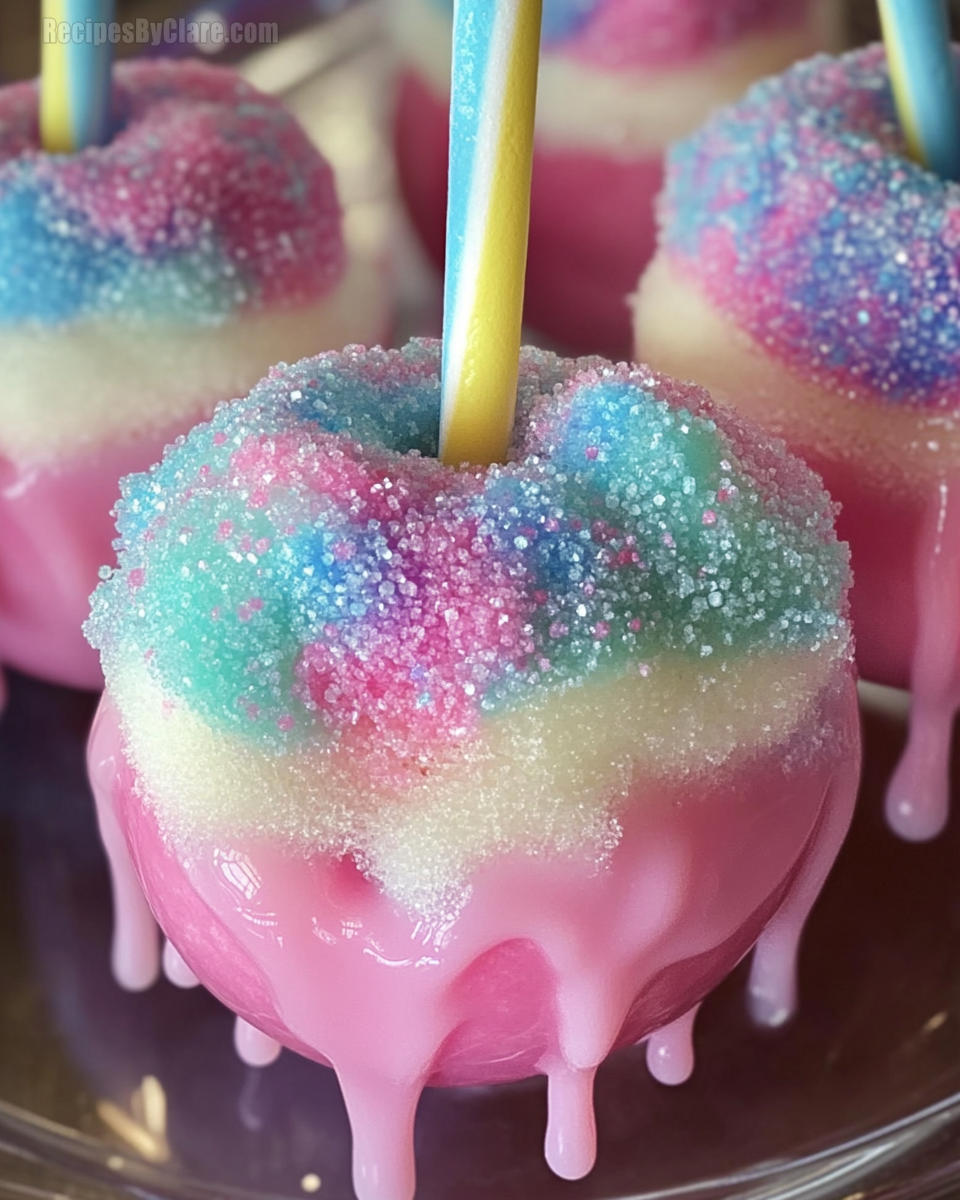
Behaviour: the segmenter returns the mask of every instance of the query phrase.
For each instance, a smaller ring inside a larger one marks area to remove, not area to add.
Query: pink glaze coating
[[[802,450],[803,459],[823,478],[828,491],[841,507],[837,520],[838,536],[850,544],[855,583],[851,592],[851,613],[856,632],[858,668],[863,677],[893,687],[909,687],[913,657],[921,615],[915,583],[915,559],[929,505],[919,498],[864,488],[859,473],[850,465],[827,459],[811,448]],[[900,552],[891,556],[891,546],[902,548]]]
[[[130,986],[145,986],[157,971],[156,933],[139,886],[184,963],[239,1016],[238,1045],[269,1061],[271,1042],[255,1039],[255,1031],[337,1069],[354,1135],[354,1183],[361,1200],[409,1200],[415,1187],[412,1130],[417,1101],[424,1085],[491,1083],[543,1072],[549,1079],[548,1162],[559,1175],[575,1179],[591,1169],[596,1149],[591,1085],[598,1065],[612,1048],[649,1037],[648,1063],[661,1082],[682,1082],[692,1066],[691,1032],[696,1006],[756,942],[751,987],[754,1014],[771,1025],[783,1022],[795,1006],[795,957],[801,928],[849,825],[858,776],[856,694],[850,677],[827,692],[814,721],[794,736],[806,739],[815,724],[834,730],[833,750],[789,771],[782,746],[692,785],[638,784],[635,801],[624,817],[624,837],[606,868],[571,857],[504,855],[474,873],[469,901],[454,921],[422,922],[392,904],[347,858],[292,853],[267,836],[219,841],[186,857],[173,853],[138,797],[138,783],[124,753],[116,711],[106,693],[90,740],[90,772],[113,874],[116,908],[115,969]]]
[[[108,445],[54,467],[46,465],[19,466],[0,457],[0,663],[70,686],[97,689],[104,683],[98,657],[83,637],[81,628],[89,610],[89,597],[97,581],[99,570],[109,558],[114,529],[112,509],[119,497],[119,478],[130,470],[147,469],[179,431],[169,430],[120,444]]]

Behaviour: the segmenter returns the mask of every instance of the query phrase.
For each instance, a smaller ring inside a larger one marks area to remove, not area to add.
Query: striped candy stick
[[[484,466],[504,459],[510,443],[515,409],[527,244],[542,0],[455,0],[450,132],[450,170],[447,229],[442,361],[441,458],[454,466],[466,462]]]
[[[106,37],[96,46],[96,25],[107,26],[115,17],[115,0],[43,0],[42,15],[40,126],[42,143],[46,151],[68,153],[105,142],[109,135],[111,46]],[[61,43],[59,33],[62,25],[70,27],[70,39]]]
[[[960,181],[960,89],[951,45],[946,0],[878,0],[896,105],[911,157],[944,179]]]

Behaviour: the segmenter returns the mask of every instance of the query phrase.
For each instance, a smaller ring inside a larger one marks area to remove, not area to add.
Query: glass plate
[[[881,817],[882,793],[904,739],[903,711],[872,690],[864,707],[867,766],[854,829],[810,922],[801,962],[801,1013],[783,1031],[758,1031],[746,1017],[742,968],[705,1002],[696,1031],[698,1066],[691,1082],[673,1091],[650,1079],[640,1049],[619,1052],[600,1071],[597,1084],[599,1165],[587,1180],[567,1184],[550,1175],[541,1155],[546,1113],[544,1081],[462,1091],[428,1090],[420,1106],[416,1131],[420,1200],[635,1200],[671,1196],[700,1200],[829,1197],[863,1200],[926,1200],[960,1194],[960,833],[957,821],[932,845],[906,846],[887,832]],[[351,1197],[349,1127],[333,1073],[289,1054],[263,1071],[242,1066],[233,1054],[231,1016],[201,990],[181,992],[165,982],[141,996],[124,995],[113,983],[108,968],[110,893],[83,767],[84,741],[96,698],[14,677],[9,709],[0,726],[0,1200],[106,1200],[128,1194],[184,1200]],[[284,41],[246,66],[257,85],[283,94],[337,166],[352,248],[379,259],[390,244],[397,253],[401,308],[398,337],[431,329],[440,314],[435,284],[399,231],[384,131],[389,67],[373,5],[360,3],[335,21]]]

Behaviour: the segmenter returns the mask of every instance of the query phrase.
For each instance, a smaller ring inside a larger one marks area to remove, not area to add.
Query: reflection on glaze
[[[650,1072],[661,1084],[673,1086],[686,1082],[692,1074],[694,1063],[693,1031],[696,1017],[700,1007],[698,1003],[675,1022],[654,1032],[648,1039],[646,1061]]]
[[[164,945],[162,958],[163,972],[165,976],[174,986],[185,989],[189,989],[199,985],[199,980],[182,958],[173,943],[167,940]]]
[[[282,1050],[281,1044],[241,1018],[237,1016],[234,1027],[234,1044],[238,1057],[246,1064],[253,1067],[264,1067],[276,1061]]]
[[[109,694],[100,709],[90,747],[91,775],[113,874],[117,912],[114,963],[121,983],[140,987],[159,966],[157,934],[135,879],[138,873],[162,927],[177,933],[177,956],[239,1015],[235,1041],[246,1062],[271,1062],[281,1043],[336,1068],[354,1133],[354,1183],[360,1200],[408,1200],[414,1192],[413,1120],[424,1085],[499,1082],[541,1072],[549,1077],[546,1158],[558,1175],[578,1179],[592,1167],[597,1146],[591,1094],[596,1067],[614,1047],[647,1038],[649,1067],[661,1082],[681,1083],[693,1065],[692,1030],[698,1002],[756,942],[750,994],[759,1018],[778,1023],[794,1008],[796,950],[801,928],[848,827],[857,783],[857,710],[852,680],[840,691],[828,691],[819,714],[797,737],[822,736],[825,750],[804,765],[785,766],[784,746],[763,753],[671,797],[669,784],[648,785],[624,818],[624,837],[607,871],[566,858],[506,856],[475,873],[470,900],[454,922],[430,925],[407,916],[347,863],[322,855],[307,859],[264,839],[248,836],[233,849],[249,868],[240,879],[221,870],[223,855],[199,846],[188,859],[170,852],[149,812],[138,803]],[[647,803],[651,789],[668,803]]]

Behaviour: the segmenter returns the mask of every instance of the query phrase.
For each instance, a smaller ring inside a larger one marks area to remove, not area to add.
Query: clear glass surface
[[[487,1089],[427,1091],[417,1119],[418,1200],[627,1200],[669,1196],[701,1200],[826,1197],[884,1200],[960,1196],[960,821],[930,845],[905,845],[886,831],[881,813],[883,791],[904,739],[903,713],[871,697],[864,709],[866,768],[855,826],[808,927],[801,963],[801,1011],[795,1022],[775,1033],[754,1028],[746,1015],[742,967],[706,1001],[697,1025],[695,1077],[680,1089],[666,1089],[648,1077],[641,1048],[618,1053],[600,1070],[597,1086],[599,1161],[590,1177],[573,1185],[552,1177],[541,1157],[547,1105],[543,1080]],[[184,1200],[320,1196],[338,1200],[351,1198],[349,1126],[332,1072],[288,1054],[266,1070],[246,1068],[233,1055],[231,1016],[200,989],[181,992],[165,982],[141,996],[120,992],[109,973],[110,892],[83,766],[84,741],[96,698],[14,677],[9,708],[0,725],[0,1200],[103,1200],[128,1194]],[[267,50],[247,67],[257,85],[284,94],[337,166],[352,248],[378,258],[390,243],[397,252],[402,315],[397,337],[436,326],[437,291],[399,231],[385,134],[389,68],[374,6],[360,3],[335,21]]]

